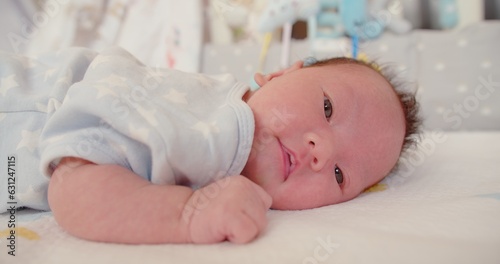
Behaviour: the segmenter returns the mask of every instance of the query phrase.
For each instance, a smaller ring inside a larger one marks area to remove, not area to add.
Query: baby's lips
[[[295,154],[291,151],[287,149],[289,155],[290,165],[290,170],[289,174],[291,174],[294,170],[297,164],[296,157],[295,159]]]
[[[294,170],[297,165],[297,161],[295,157],[295,153],[283,145],[282,145],[284,152],[285,152],[289,168],[285,176],[285,180],[287,180],[288,179],[290,175]]]

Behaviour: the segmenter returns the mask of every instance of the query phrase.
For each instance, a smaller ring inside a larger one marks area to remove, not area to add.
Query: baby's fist
[[[194,243],[214,243],[226,240],[237,243],[246,243],[256,238],[261,231],[266,227],[267,223],[266,213],[272,203],[271,197],[259,186],[243,176],[233,176],[224,178],[195,191],[186,205],[183,214],[183,219],[188,222],[191,241]]]

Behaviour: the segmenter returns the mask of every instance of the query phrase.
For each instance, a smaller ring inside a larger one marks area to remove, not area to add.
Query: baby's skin
[[[214,243],[226,240],[237,243],[245,243],[251,241],[267,226],[266,214],[273,200],[261,187],[241,175],[219,180],[195,191],[188,187],[173,185],[155,185],[129,170],[117,165],[97,165],[78,158],[64,158],[52,176],[49,187],[49,202],[59,225],[74,236],[95,241],[134,244],[185,243]]]
[[[266,76],[256,73],[255,80],[262,87],[255,92],[248,92],[243,98],[253,111],[255,120],[255,131],[252,151],[242,174],[221,179],[197,190],[178,185],[155,185],[125,168],[115,165],[98,165],[82,159],[69,157],[63,158],[51,177],[48,196],[50,206],[59,225],[72,235],[93,241],[136,244],[179,243],[215,243],[225,241],[244,243],[254,240],[267,226],[266,214],[269,208],[290,210],[314,208],[346,201],[358,196],[363,190],[381,180],[395,165],[400,155],[405,133],[405,120],[401,104],[389,83],[376,71],[365,65],[345,64],[311,67],[304,67],[301,61],[288,68]],[[276,114],[284,110],[287,118],[278,124]]]

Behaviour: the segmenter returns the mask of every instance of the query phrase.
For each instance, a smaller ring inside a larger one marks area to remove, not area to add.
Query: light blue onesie
[[[0,212],[5,212],[12,204],[44,210],[50,210],[47,201],[47,189],[49,177],[62,157],[70,156],[82,158],[98,164],[117,164],[129,169],[155,184],[175,184],[199,188],[218,178],[239,174],[246,163],[250,152],[254,129],[254,121],[252,111],[242,99],[249,86],[238,82],[231,75],[206,75],[146,67],[126,51],[119,48],[110,48],[98,54],[88,49],[72,48],[61,52],[48,54],[33,60],[0,52],[0,114],[1,150],[0,165],[1,175],[6,175],[0,182]],[[16,191],[11,197],[13,185]]]

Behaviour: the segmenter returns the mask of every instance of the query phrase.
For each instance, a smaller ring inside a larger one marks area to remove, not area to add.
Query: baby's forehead
[[[386,91],[391,91],[391,94],[395,95],[395,90],[389,79],[382,72],[378,66],[361,62],[357,63],[349,61],[347,62],[336,62],[324,63],[308,66],[311,70],[320,72],[321,75],[326,76],[334,75],[335,79],[344,81],[347,83],[351,84],[352,87],[357,89],[357,86],[361,86],[364,91],[373,90],[369,88],[377,88],[377,92]]]
[[[347,72],[351,72],[356,73],[360,71],[366,72],[370,72],[376,74],[385,79],[386,79],[384,75],[382,73],[379,66],[370,63],[366,63],[359,61],[354,62],[352,61],[333,61],[328,63],[324,63],[308,66],[311,67],[324,67],[337,69],[344,70]]]

